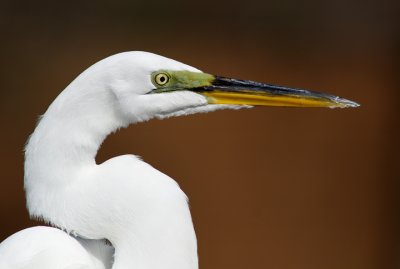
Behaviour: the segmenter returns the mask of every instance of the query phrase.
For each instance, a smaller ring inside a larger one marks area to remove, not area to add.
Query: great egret
[[[111,250],[101,239],[107,238],[115,249],[113,269],[146,268],[194,269],[198,267],[197,244],[186,196],[175,181],[133,155],[126,155],[113,158],[101,164],[95,162],[96,153],[106,136],[119,128],[154,118],[163,118],[224,109],[236,109],[255,105],[321,107],[357,107],[357,103],[331,95],[249,81],[220,77],[204,73],[195,68],[161,56],[145,52],[126,52],[109,57],[93,65],[76,78],[52,103],[39,122],[26,147],[25,160],[25,186],[28,210],[30,214],[83,239],[77,239],[53,228],[38,227],[22,231],[10,237],[0,247],[0,260],[5,268],[86,268],[109,268]],[[57,261],[58,267],[48,265]]]

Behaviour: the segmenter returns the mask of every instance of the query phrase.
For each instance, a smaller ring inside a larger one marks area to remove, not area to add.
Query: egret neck
[[[182,98],[155,110],[143,108],[146,102],[136,96],[123,96],[123,89],[119,92],[113,91],[112,87],[123,86],[124,82],[113,77],[112,66],[108,66],[107,73],[102,72],[106,63],[90,69],[83,73],[66,88],[56,99],[41,118],[26,147],[25,160],[25,185],[28,207],[30,214],[67,231],[86,238],[97,239],[108,238],[116,249],[114,269],[137,268],[178,268],[193,269],[197,268],[197,252],[196,239],[186,197],[174,180],[156,170],[132,155],[116,157],[100,165],[96,164],[95,158],[98,150],[107,135],[127,125],[149,119],[156,116],[161,117],[162,113],[174,113],[178,104],[180,109],[197,106],[206,102],[204,97],[198,96],[189,101],[187,97],[196,93],[182,94]],[[156,107],[160,99],[156,98],[151,104]],[[126,105],[127,111],[123,110]]]

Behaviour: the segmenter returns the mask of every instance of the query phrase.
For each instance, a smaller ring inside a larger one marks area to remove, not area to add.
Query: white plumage
[[[75,269],[103,269],[110,268],[113,260],[113,248],[101,240],[88,240],[79,238],[75,238],[58,229],[49,227],[40,227],[29,228],[21,231],[7,238],[0,246],[0,269],[7,269]]]
[[[31,215],[42,219],[71,233],[80,235],[85,238],[100,239],[107,238],[116,249],[114,269],[137,268],[197,268],[197,254],[196,239],[186,197],[174,180],[158,171],[132,154],[113,158],[102,164],[95,164],[95,156],[102,142],[108,134],[127,125],[156,117],[161,118],[177,114],[186,114],[200,106],[202,110],[209,111],[219,107],[215,105],[208,105],[205,97],[190,91],[147,95],[154,87],[150,79],[150,73],[162,69],[195,71],[199,70],[169,59],[145,52],[129,52],[110,57],[92,66],[71,83],[53,102],[41,119],[26,148],[25,175],[25,185],[28,209]],[[84,260],[91,254],[84,252],[84,248],[73,238],[49,228],[35,228],[18,233],[2,244],[1,250],[10,248],[25,249],[25,240],[32,240],[30,252],[26,253],[34,264],[38,264],[53,255],[62,245],[71,250],[71,254],[66,253],[66,267],[60,262],[59,268],[73,268],[71,259]],[[0,261],[12,256],[0,250]],[[54,268],[45,262],[42,266],[38,265],[41,269]],[[36,246],[33,241],[47,234]],[[87,263],[86,268],[101,268]],[[26,268],[14,265],[12,269]]]
[[[54,228],[38,227],[24,230],[10,237],[0,245],[0,268],[15,269],[101,269],[110,268],[111,264],[113,269],[198,269],[196,238],[186,197],[175,181],[133,155],[126,155],[113,158],[101,164],[96,164],[95,157],[100,146],[106,136],[119,128],[150,119],[184,115],[226,108],[235,109],[252,105],[281,105],[324,106],[356,106],[352,102],[332,96],[258,83],[222,78],[209,75],[182,63],[146,52],[128,52],[111,56],[90,67],[73,81],[54,101],[43,116],[27,144],[25,159],[25,186],[28,210],[31,215],[44,220],[78,237],[74,237]],[[106,245],[103,239],[109,240],[114,247]],[[162,80],[158,80],[158,74],[162,74]],[[286,91],[289,97],[283,98]],[[291,100],[295,94],[299,96]]]

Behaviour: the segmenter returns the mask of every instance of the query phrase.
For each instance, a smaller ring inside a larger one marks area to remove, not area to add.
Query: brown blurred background
[[[199,242],[200,268],[205,269],[217,268],[340,269],[400,268],[399,173],[399,104],[400,16],[398,1],[303,1],[287,0],[259,1],[172,1],[85,1],[62,3],[51,1],[1,1],[0,16],[1,131],[0,136],[0,241],[18,230],[37,224],[29,219],[25,206],[23,187],[23,147],[39,116],[67,84],[91,64],[114,53],[131,50],[151,51],[183,62],[214,74],[330,92],[360,102],[361,108],[344,110],[283,108],[259,108],[242,111],[225,111],[145,123],[125,129],[107,139],[98,156],[99,163],[118,154],[135,153],[160,170],[175,178],[190,198],[192,212]]]

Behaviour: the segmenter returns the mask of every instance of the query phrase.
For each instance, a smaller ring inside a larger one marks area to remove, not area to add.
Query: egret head
[[[299,89],[285,87],[251,81],[226,78],[205,73],[195,68],[168,58],[145,52],[125,52],[106,58],[92,67],[106,79],[104,82],[117,99],[119,108],[123,114],[138,121],[150,119],[154,117],[162,118],[172,116],[189,114],[199,112],[206,112],[226,108],[237,108],[261,105],[262,106],[318,107],[341,108],[358,106],[358,104],[336,96]]]

